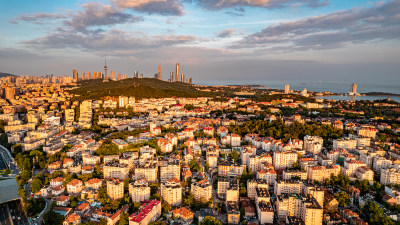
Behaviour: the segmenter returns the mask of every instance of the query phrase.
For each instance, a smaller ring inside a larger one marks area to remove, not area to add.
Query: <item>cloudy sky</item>
[[[72,75],[72,68],[82,71],[101,71],[104,63],[104,56],[107,56],[109,69],[132,76],[134,70],[138,70],[146,76],[150,76],[157,72],[157,65],[161,65],[164,79],[174,70],[174,63],[179,62],[181,66],[181,72],[192,77],[194,81],[220,80],[250,80],[254,81],[279,80],[310,80],[364,82],[400,82],[400,0],[383,1],[371,0],[111,0],[97,1],[75,0],[21,0],[17,1],[1,1],[0,28],[0,71],[23,75]]]

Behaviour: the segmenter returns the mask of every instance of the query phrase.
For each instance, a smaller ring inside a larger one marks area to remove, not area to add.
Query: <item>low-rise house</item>
[[[81,193],[83,184],[81,180],[75,179],[71,181],[67,184],[67,192],[70,194],[79,194]]]
[[[62,195],[64,196],[59,196],[56,200],[57,207],[58,206],[67,206],[69,203],[69,198],[70,197],[66,196]]]

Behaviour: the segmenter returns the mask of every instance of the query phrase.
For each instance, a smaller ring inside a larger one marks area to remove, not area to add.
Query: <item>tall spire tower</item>
[[[105,79],[109,78],[107,76],[107,67],[106,62],[106,58],[105,56],[105,60],[104,71],[104,79]]]

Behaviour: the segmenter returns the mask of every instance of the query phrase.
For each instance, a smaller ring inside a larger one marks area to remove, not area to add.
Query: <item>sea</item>
[[[266,87],[257,87],[264,89],[284,89],[285,84],[289,84],[291,90],[297,90],[301,91],[305,88],[309,91],[322,92],[326,91],[343,95],[326,96],[322,97],[326,99],[343,100],[373,100],[386,99],[390,97],[390,99],[395,101],[400,102],[400,96],[349,96],[344,94],[350,92],[350,87],[352,83],[346,82],[314,80],[315,81],[293,80],[289,81],[279,80],[213,80],[197,81],[196,84],[203,85],[261,85]],[[396,94],[400,94],[400,83],[380,83],[356,82],[357,86],[357,93],[378,92],[382,92]]]

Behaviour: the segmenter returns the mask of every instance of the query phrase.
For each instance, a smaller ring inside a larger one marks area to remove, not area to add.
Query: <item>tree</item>
[[[388,217],[384,215],[384,210],[376,203],[372,201],[371,201],[366,204],[365,204],[361,210],[361,212],[367,219],[369,224],[372,225],[383,225],[381,224],[388,225],[394,225],[395,223]]]
[[[33,193],[35,193],[39,191],[40,191],[41,188],[43,184],[41,180],[37,179],[33,179],[32,183],[31,184],[31,188]]]
[[[71,196],[69,197],[70,203],[70,207],[74,208],[75,207],[77,206],[78,202],[78,198],[75,196]]]
[[[373,186],[372,188],[376,191],[380,190],[382,187],[380,183],[376,181],[374,181]]]
[[[97,149],[96,154],[101,155],[113,155],[121,153],[117,145],[113,143],[109,142],[108,144],[106,141]]]
[[[222,225],[222,224],[219,220],[215,218],[210,216],[206,216],[202,221],[200,224],[201,225]]]
[[[149,225],[165,225],[165,223],[161,221],[153,221],[148,224]]]
[[[140,208],[141,204],[140,202],[134,202],[132,209],[133,212],[135,212]]]
[[[293,163],[292,167],[295,169],[301,169],[300,163],[297,161]]]
[[[125,212],[123,211],[121,214],[120,219],[118,223],[118,225],[128,225],[129,223],[129,215]]]
[[[166,203],[162,203],[162,216],[165,217],[166,217],[166,214],[170,212],[172,208],[171,209],[171,205],[165,202]]]
[[[195,107],[191,104],[186,104],[184,107],[184,109],[189,110],[193,110],[194,108]]]
[[[184,198],[183,203],[188,206],[191,206],[194,201],[194,196],[190,191],[189,194]]]
[[[20,178],[24,181],[26,182],[31,178],[32,174],[30,170],[25,170],[20,174]]]
[[[194,159],[193,158],[189,164],[190,169],[191,167],[191,171],[197,172],[201,172],[202,170],[200,163],[196,160]]]
[[[206,162],[204,166],[206,171],[208,171],[210,166],[208,162]]]
[[[50,211],[44,214],[43,216],[45,224],[60,225],[62,225],[64,220],[64,216],[61,215],[57,213],[52,210],[50,210]]]
[[[239,159],[239,155],[237,151],[236,150],[232,150],[231,152],[231,156],[235,162],[236,163],[238,163]]]
[[[357,179],[354,184],[354,186],[360,190],[360,194],[363,195],[367,193],[370,189],[369,181],[365,179],[361,181]]]
[[[335,197],[338,202],[339,206],[343,207],[347,206],[350,202],[350,199],[348,195],[345,191],[341,191],[337,193],[336,193]]]

